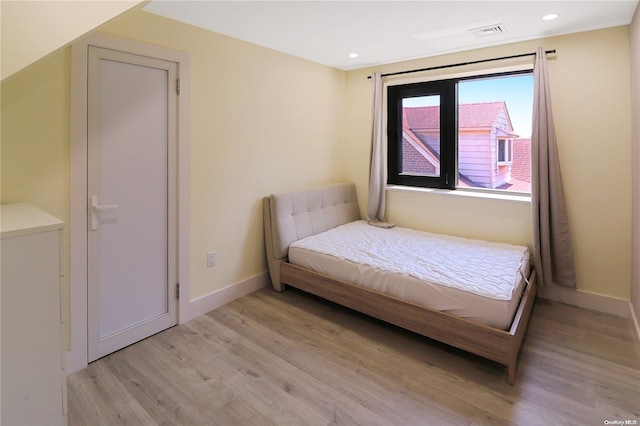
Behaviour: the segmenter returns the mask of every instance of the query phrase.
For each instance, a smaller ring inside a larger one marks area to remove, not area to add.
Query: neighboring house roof
[[[403,108],[403,129],[431,129],[438,130],[440,127],[440,108],[437,106],[431,106],[427,107],[413,107]]]
[[[436,106],[429,106],[425,107],[403,107],[403,139],[421,154],[428,163],[435,167],[439,165],[439,156],[425,139],[427,134],[439,132],[440,124],[440,108]],[[459,105],[458,126],[459,130],[480,130],[489,132],[496,128],[498,136],[516,137],[505,101],[493,102],[463,104]],[[530,187],[529,171],[530,159],[524,159],[527,149],[530,145],[530,141],[526,139],[515,139],[519,142],[514,147],[514,156],[526,163],[528,167],[515,165],[515,176],[512,176],[511,183],[502,185],[500,189],[525,190]],[[477,187],[478,185],[468,178],[463,170],[459,170],[459,186]]]
[[[493,127],[503,109],[508,123],[508,130],[514,129],[513,128],[505,101],[499,102],[465,104],[459,105],[459,128],[476,128]]]
[[[520,180],[529,183],[531,182],[531,138],[519,138],[514,140],[513,149],[513,163],[511,171],[512,178]]]
[[[463,104],[459,105],[458,126],[460,129],[469,128],[490,128],[494,126],[502,110],[504,110],[508,123],[509,129],[513,129],[505,101],[494,102]],[[425,130],[434,129],[439,129],[440,113],[438,106],[429,106],[427,107],[410,107],[404,108],[403,127],[410,129],[420,129]]]

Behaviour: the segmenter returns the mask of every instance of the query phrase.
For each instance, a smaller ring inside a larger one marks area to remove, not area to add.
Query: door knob
[[[105,210],[111,210],[119,208],[117,204],[103,205],[98,205],[98,197],[94,194],[91,198],[91,230],[94,231],[98,229],[98,223],[99,215],[100,211]]]

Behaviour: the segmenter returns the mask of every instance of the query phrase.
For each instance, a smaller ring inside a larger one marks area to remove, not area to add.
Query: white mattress
[[[434,309],[502,329],[509,329],[529,272],[529,254],[526,247],[468,239],[424,232],[403,228],[384,229],[369,225],[364,221],[356,221],[295,242],[289,248],[289,262],[315,271]]]

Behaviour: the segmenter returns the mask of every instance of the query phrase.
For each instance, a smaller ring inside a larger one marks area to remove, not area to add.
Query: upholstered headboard
[[[288,259],[288,249],[290,244],[300,239],[323,232],[334,227],[360,219],[359,208],[357,202],[355,187],[353,183],[342,183],[301,191],[273,194],[263,199],[263,212],[266,250],[269,270],[273,286],[278,291],[285,290],[280,281],[280,263]]]

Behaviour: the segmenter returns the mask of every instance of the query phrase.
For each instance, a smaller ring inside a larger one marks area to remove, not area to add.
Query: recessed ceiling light
[[[553,20],[559,17],[559,14],[555,13],[549,13],[551,14],[544,15],[542,18],[543,20],[548,21]]]
[[[359,54],[354,52],[355,53],[349,53],[348,56],[350,58],[356,58],[360,55]]]

